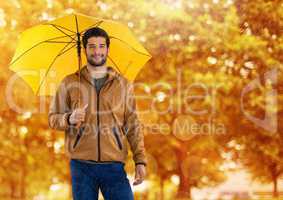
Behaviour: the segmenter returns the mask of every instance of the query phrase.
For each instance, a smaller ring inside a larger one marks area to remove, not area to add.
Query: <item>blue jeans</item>
[[[72,159],[70,162],[71,173],[72,183],[72,192],[74,200],[98,200],[98,193],[99,189],[100,189],[105,200],[133,200],[133,193],[131,189],[130,184],[125,171],[123,163],[111,163],[95,164],[82,162],[78,160]]]

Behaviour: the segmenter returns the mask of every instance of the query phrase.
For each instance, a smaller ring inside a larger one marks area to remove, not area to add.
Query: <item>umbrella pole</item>
[[[81,33],[77,32],[77,52],[78,60],[79,76],[79,93],[78,108],[82,107],[81,106],[81,67],[82,63],[81,56],[81,45],[80,34]],[[81,135],[83,130],[82,126],[81,128],[81,123],[78,123],[76,127],[78,128],[78,134]]]
[[[77,42],[77,49],[78,61],[79,77],[79,105],[80,107],[80,102],[81,86],[81,67],[82,63],[81,56],[81,44],[80,37],[80,33],[77,33],[77,39],[78,37]]]
[[[76,26],[77,34],[77,51],[78,61],[79,77],[79,101],[78,103],[80,108],[81,104],[80,106],[81,88],[81,67],[82,63],[81,58],[81,41],[80,36],[81,36],[79,31],[78,24],[78,20],[76,14],[75,17]]]
[[[81,67],[82,63],[81,56],[81,41],[80,36],[81,36],[79,31],[78,24],[77,16],[75,15],[76,24],[77,34],[77,52],[78,60],[79,76],[79,98],[78,105],[80,108],[81,104]],[[81,123],[78,123],[76,127],[79,128],[78,133],[80,136],[81,134],[83,129],[79,126],[81,126]]]

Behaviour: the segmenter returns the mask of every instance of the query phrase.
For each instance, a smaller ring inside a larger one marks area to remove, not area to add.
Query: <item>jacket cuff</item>
[[[70,117],[72,113],[67,113],[66,116],[66,120],[68,125],[71,126],[72,124],[70,122]]]
[[[146,166],[146,163],[144,162],[139,162],[135,163],[135,166],[139,165],[143,165]]]
[[[141,153],[143,154],[139,154],[135,156],[134,157],[133,159],[135,163],[135,165],[142,164],[146,166],[147,162],[147,160],[145,154]]]
[[[72,126],[75,126],[72,124],[70,124],[69,119],[72,113],[70,111],[69,113],[65,113],[63,116],[63,119],[64,123],[63,121],[64,125],[62,125],[66,128],[64,129],[67,129]]]

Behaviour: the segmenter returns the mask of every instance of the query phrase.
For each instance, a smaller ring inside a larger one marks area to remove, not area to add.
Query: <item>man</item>
[[[70,163],[72,182],[72,190],[74,200],[91,200],[98,199],[98,190],[100,189],[103,195],[106,200],[133,200],[133,194],[124,169],[124,165],[127,155],[127,142],[129,143],[133,154],[133,159],[135,163],[135,179],[133,184],[137,185],[143,182],[146,172],[145,168],[146,164],[144,143],[139,121],[137,117],[135,100],[133,96],[133,86],[128,81],[113,69],[105,65],[107,59],[110,43],[109,37],[103,29],[96,27],[87,30],[83,36],[82,40],[87,61],[87,65],[75,73],[65,77],[61,83],[50,105],[49,118],[49,124],[51,128],[65,131],[65,143],[66,151],[71,159]]]

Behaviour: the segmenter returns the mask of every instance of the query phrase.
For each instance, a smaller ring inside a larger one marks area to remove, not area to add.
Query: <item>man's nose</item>
[[[98,49],[94,49],[94,54],[100,54],[102,52]]]

